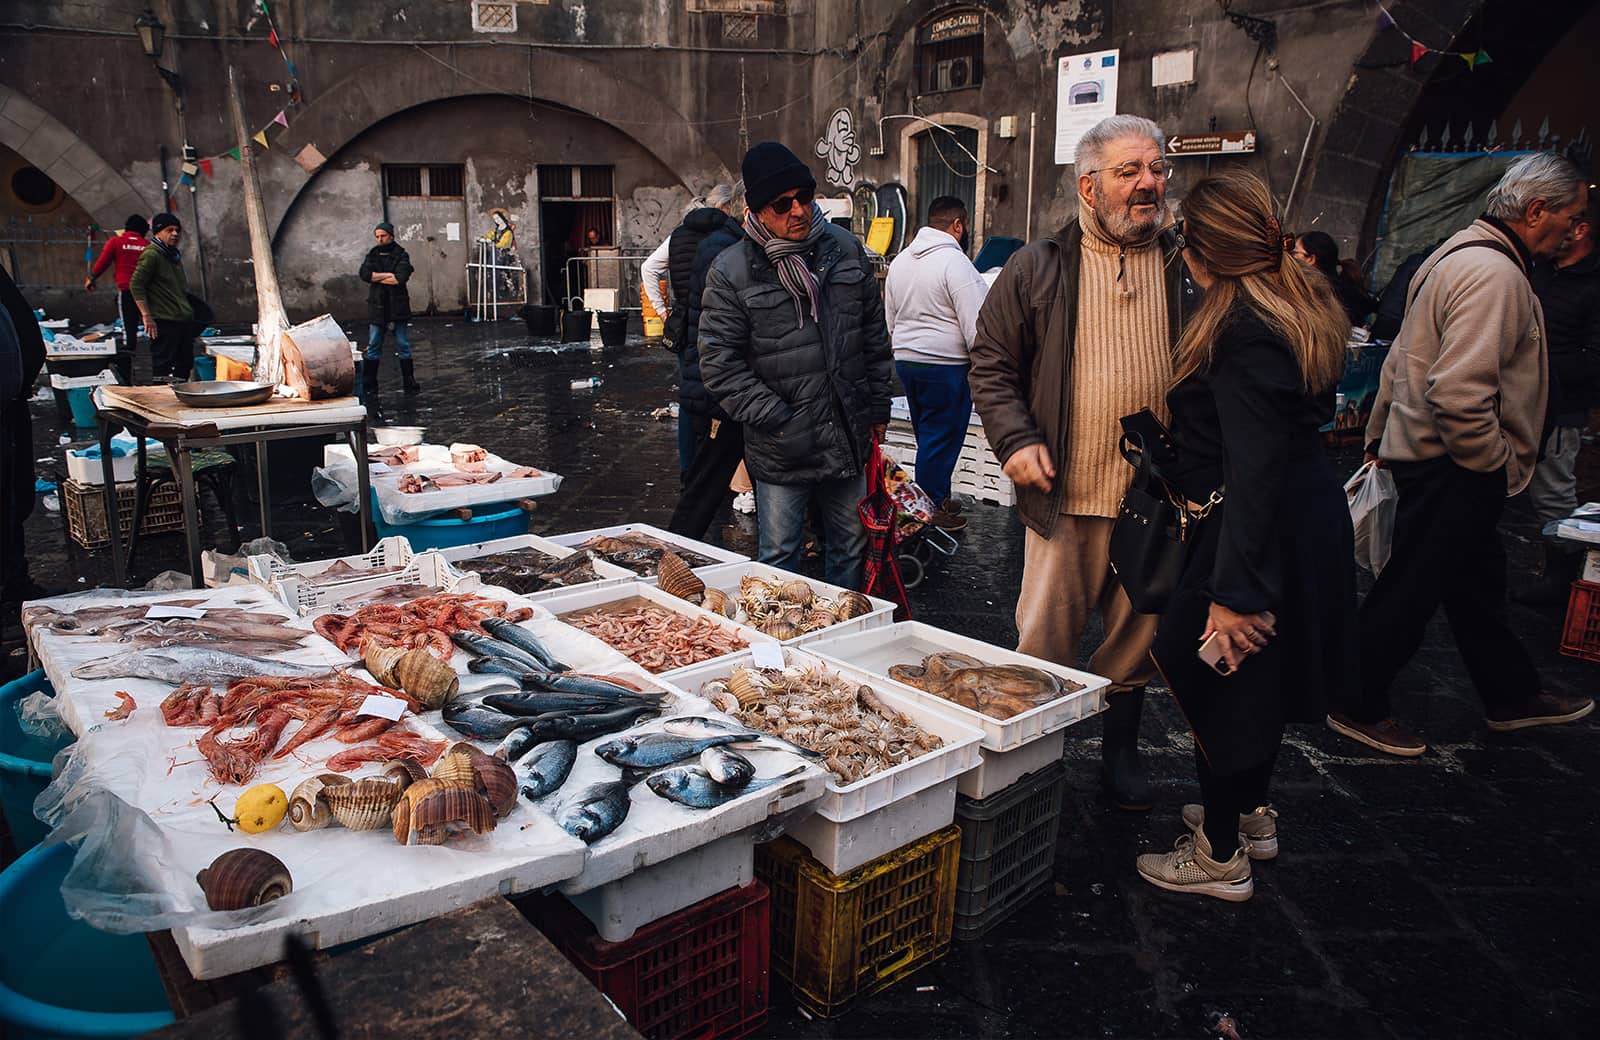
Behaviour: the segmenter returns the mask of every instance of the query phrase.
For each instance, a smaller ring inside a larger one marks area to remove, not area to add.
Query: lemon
[[[235,803],[235,814],[239,827],[247,833],[256,834],[275,828],[281,823],[287,812],[288,800],[283,790],[274,784],[260,784],[244,792]]]

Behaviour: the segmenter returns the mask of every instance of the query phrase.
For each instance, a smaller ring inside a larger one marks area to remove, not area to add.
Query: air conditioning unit
[[[934,91],[943,91],[961,89],[973,85],[974,81],[973,60],[969,57],[959,57],[937,62],[934,71]]]

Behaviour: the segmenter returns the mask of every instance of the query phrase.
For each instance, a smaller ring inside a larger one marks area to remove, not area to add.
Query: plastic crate
[[[986,799],[979,800],[957,797],[956,820],[961,832],[960,865],[957,886],[954,937],[963,941],[977,939],[1007,917],[1051,881],[1065,784],[1065,768],[1058,760]]]
[[[1560,647],[1561,653],[1593,661],[1600,661],[1600,584],[1580,580],[1573,582]]]
[[[595,986],[612,1001],[636,1030],[651,1040],[671,1040],[688,1037],[710,1040],[745,1036],[766,1021],[769,1001],[770,899],[768,888],[759,882],[726,891],[639,929],[629,940],[613,943],[599,938],[590,922],[574,907],[561,897],[542,897],[518,901],[519,908]]]
[[[798,843],[785,837],[757,848],[756,876],[772,890],[772,961],[775,972],[790,982],[796,1001],[809,1011],[827,1018],[842,1013],[856,999],[882,990],[945,955],[951,944],[961,832],[953,825],[848,873],[840,876],[827,871]]]
[[[110,545],[104,508],[103,485],[90,486],[69,479],[63,482],[60,495],[67,520],[69,536],[79,546],[90,549],[102,548]],[[181,496],[175,482],[165,481],[151,491],[139,534],[145,535],[184,530],[184,520]],[[136,497],[136,484],[130,482],[116,484],[119,528],[125,539],[132,524]]]

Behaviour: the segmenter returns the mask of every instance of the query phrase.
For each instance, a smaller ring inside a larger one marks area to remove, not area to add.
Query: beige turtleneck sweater
[[[1149,407],[1164,423],[1168,417],[1165,398],[1172,372],[1161,246],[1157,240],[1125,249],[1105,236],[1091,208],[1079,205],[1083,230],[1073,360],[1064,498],[1061,512],[1072,515],[1114,517],[1133,477],[1133,469],[1119,454],[1120,418]]]

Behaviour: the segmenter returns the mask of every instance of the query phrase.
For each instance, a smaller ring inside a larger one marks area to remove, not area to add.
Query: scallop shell
[[[407,652],[404,647],[378,645],[376,640],[365,640],[362,657],[363,663],[368,671],[380,685],[392,688],[396,686],[395,666]]]
[[[781,641],[792,639],[802,634],[801,628],[796,624],[782,617],[771,620],[761,627],[761,631],[775,639]]]
[[[509,814],[517,805],[519,783],[514,769],[501,759],[479,752],[473,760],[477,789],[489,803],[495,816],[503,817]]]
[[[869,613],[873,608],[871,601],[864,595],[855,591],[848,590],[841,593],[834,602],[832,606],[832,611],[841,622]]]
[[[831,610],[814,608],[806,613],[801,623],[802,632],[809,633],[830,627],[840,620]]]
[[[254,848],[240,848],[223,853],[196,875],[196,880],[205,895],[209,908],[218,911],[237,910],[257,906],[289,894],[293,887],[288,869],[279,859],[263,850]]]
[[[722,590],[713,588],[707,588],[704,593],[701,605],[707,609],[730,618],[736,617],[737,609],[732,598]]]
[[[777,596],[781,601],[803,607],[809,607],[815,599],[815,591],[806,581],[796,579],[785,582],[777,591]]]
[[[289,801],[288,816],[293,828],[302,832],[324,828],[334,822],[330,808],[324,796],[326,789],[351,784],[350,778],[338,774],[324,773],[303,781],[294,789]]]
[[[702,601],[706,588],[705,584],[679,556],[669,551],[663,551],[657,568],[658,578],[658,586],[661,590],[679,598],[698,604]]]
[[[324,789],[323,795],[335,819],[347,829],[361,831],[381,828],[389,820],[390,812],[402,793],[401,785],[388,779],[366,778],[350,784]]]
[[[403,790],[416,781],[428,778],[427,769],[415,758],[407,757],[391,762],[385,769],[383,775]]]
[[[453,748],[434,765],[430,778],[446,784],[474,785],[475,780],[472,760],[467,754],[458,752]]]
[[[392,668],[392,676],[397,686],[431,710],[440,708],[459,691],[459,676],[450,666],[424,648],[416,648],[403,653]]]
[[[776,587],[768,581],[754,575],[746,575],[740,578],[739,587],[739,595],[744,598],[769,598],[776,594]]]
[[[495,828],[495,815],[488,799],[468,786],[445,784],[437,780],[426,780],[410,786],[394,807],[390,816],[396,841],[406,845],[442,844],[452,832],[469,830],[477,834],[487,833]]]
[[[739,668],[732,673],[726,682],[726,688],[734,697],[740,707],[747,708],[762,701],[765,697],[766,685],[752,669]]]

